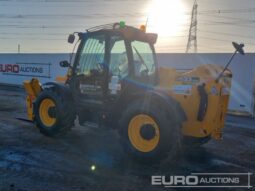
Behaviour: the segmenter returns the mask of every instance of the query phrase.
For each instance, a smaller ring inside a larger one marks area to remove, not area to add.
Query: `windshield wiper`
[[[146,68],[147,71],[149,72],[148,66],[145,64],[144,60],[139,52],[136,48],[137,47],[132,46],[137,54],[141,62]]]

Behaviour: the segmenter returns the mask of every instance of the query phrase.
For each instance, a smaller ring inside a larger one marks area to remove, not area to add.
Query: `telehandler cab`
[[[201,145],[212,138],[221,139],[224,121],[227,110],[232,76],[231,71],[227,67],[237,52],[243,54],[243,44],[232,43],[236,50],[225,68],[215,65],[201,65],[188,72],[178,72],[174,69],[158,68],[154,45],[157,40],[157,34],[151,33],[146,33],[144,26],[139,29],[125,25],[124,21],[123,22],[95,27],[83,32],[71,34],[68,39],[68,43],[73,43],[77,34],[79,46],[73,63],[66,61],[59,62],[62,67],[68,67],[65,83],[49,82],[41,85],[37,79],[23,82],[27,93],[27,108],[29,120],[33,121],[43,134],[51,137],[67,131],[73,127],[76,116],[81,125],[91,122],[97,123],[101,126],[117,129],[125,149],[134,156],[146,161],[161,159],[174,152],[181,143],[188,145]]]

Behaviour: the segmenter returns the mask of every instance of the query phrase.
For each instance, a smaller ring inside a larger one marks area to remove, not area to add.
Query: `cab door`
[[[93,34],[88,36],[82,43],[79,51],[79,55],[76,68],[76,74],[79,79],[79,91],[80,93],[78,98],[82,104],[84,106],[89,109],[97,108],[103,106],[103,102],[105,95],[107,91],[107,85],[106,78],[107,80],[106,71],[107,66],[106,61],[106,36],[103,34]]]
[[[117,34],[114,34],[110,36],[109,43],[110,51],[109,62],[108,83],[108,97],[113,99],[114,97],[118,97],[123,90],[124,87],[123,80],[129,76],[129,61],[127,52],[126,47],[126,43],[122,36]]]

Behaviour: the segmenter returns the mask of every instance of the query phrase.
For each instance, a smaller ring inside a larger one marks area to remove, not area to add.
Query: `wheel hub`
[[[56,107],[54,106],[50,107],[49,107],[48,111],[48,115],[52,118],[56,118]]]
[[[151,116],[144,114],[138,114],[131,119],[128,126],[128,135],[130,142],[134,148],[141,152],[150,152],[156,148],[159,143],[160,138],[160,134],[159,127],[156,122]]]
[[[151,124],[146,124],[142,126],[140,130],[141,137],[146,140],[150,140],[154,138],[156,134],[156,132],[154,126]]]
[[[53,116],[56,116],[56,106],[53,100],[49,98],[46,98],[42,100],[39,107],[39,114],[40,120],[43,124],[44,126],[49,127],[53,127],[56,122],[56,117]]]

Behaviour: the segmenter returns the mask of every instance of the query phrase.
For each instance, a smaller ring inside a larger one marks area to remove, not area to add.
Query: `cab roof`
[[[155,33],[147,33],[145,32],[145,28],[143,29],[139,29],[132,26],[125,25],[125,23],[121,22],[119,23],[115,23],[103,25],[98,26],[87,29],[85,33],[78,33],[80,38],[84,38],[87,34],[91,34],[100,32],[101,33],[109,33],[114,32],[112,33],[118,32],[122,34],[125,39],[132,40],[138,40],[148,42],[152,44],[155,44],[157,40],[158,35]]]

